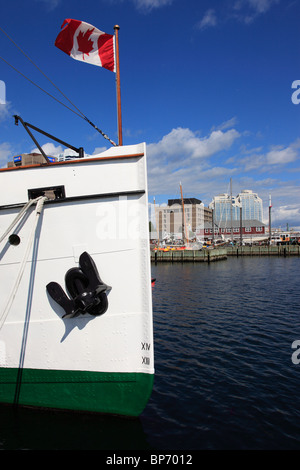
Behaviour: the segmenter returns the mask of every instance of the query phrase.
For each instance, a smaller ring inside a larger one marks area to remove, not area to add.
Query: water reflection
[[[0,410],[0,450],[7,450],[126,450],[135,449],[148,450],[149,446],[142,424],[139,418],[132,419],[119,417],[88,414],[36,410],[27,408],[20,408],[16,409],[10,406],[1,405]]]
[[[151,444],[160,449],[273,449],[279,448],[300,449],[300,398],[298,392],[300,384],[300,372],[291,361],[291,343],[300,336],[299,313],[300,293],[296,284],[300,265],[300,259],[265,258],[233,259],[208,265],[203,263],[187,264],[163,264],[152,266],[152,273],[157,279],[154,293],[156,378],[154,392],[143,416],[145,428],[151,436]]]

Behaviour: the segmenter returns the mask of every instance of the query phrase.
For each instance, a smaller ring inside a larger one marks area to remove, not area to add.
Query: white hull
[[[4,369],[17,369],[94,372],[116,374],[121,373],[154,374],[152,302],[148,229],[148,205],[145,146],[141,144],[136,146],[112,148],[97,158],[88,158],[44,166],[4,170],[0,172],[1,188],[0,235],[4,232],[27,201],[29,189],[64,186],[65,198],[61,200],[46,201],[35,232],[33,244],[19,285],[12,301],[11,296],[30,237],[35,215],[33,207],[14,231],[21,240],[18,246],[9,245],[7,237],[0,245],[0,311],[2,316],[7,304],[12,303],[0,329],[0,367]],[[65,274],[71,268],[78,266],[79,256],[86,251],[93,259],[103,282],[111,287],[108,296],[108,310],[101,316],[82,314],[73,318],[62,318],[65,312],[47,293],[46,286],[55,280],[65,291]]]

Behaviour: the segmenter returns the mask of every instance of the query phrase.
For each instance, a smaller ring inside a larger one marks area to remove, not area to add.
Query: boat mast
[[[242,205],[240,208],[240,244],[242,247],[242,242],[243,238],[242,229],[243,226],[242,219],[243,216],[242,211],[243,213],[242,209]]]
[[[182,200],[183,219],[183,235],[186,240],[188,244],[188,235],[186,233],[186,221],[185,216],[184,201],[183,199],[182,186],[180,181],[181,200]]]
[[[118,125],[118,140],[119,146],[123,146],[122,131],[122,125],[121,104],[120,79],[119,55],[119,47],[118,30],[121,28],[117,25],[114,26],[115,34],[115,43],[116,65],[116,81],[117,103]]]
[[[233,218],[232,209],[233,211],[232,202],[232,178],[230,178],[230,209],[231,225],[231,240],[233,244]]]
[[[155,217],[156,229],[158,242],[160,241],[159,232],[159,223],[157,219],[156,203],[155,198],[154,196],[154,207]]]
[[[272,206],[271,201],[271,195],[269,195],[269,244],[271,244],[272,235],[271,230],[271,210]]]

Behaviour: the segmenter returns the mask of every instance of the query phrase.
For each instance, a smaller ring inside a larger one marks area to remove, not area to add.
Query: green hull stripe
[[[154,375],[142,373],[113,373],[78,371],[44,370],[26,369],[22,370],[9,368],[0,368],[0,402],[26,406],[105,413],[133,416],[137,416],[141,414],[149,399],[152,391]]]

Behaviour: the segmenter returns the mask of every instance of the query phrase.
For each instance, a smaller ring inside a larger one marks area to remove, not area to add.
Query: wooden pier
[[[249,246],[227,247],[197,250],[163,251],[151,251],[151,262],[157,263],[158,262],[208,262],[208,263],[221,260],[225,260],[229,256],[239,257],[242,256],[280,256],[284,257],[295,256],[300,256],[300,245],[282,245],[280,246]]]
[[[285,257],[290,256],[300,256],[300,245],[286,245],[270,246],[266,246],[260,245],[262,246],[253,245],[255,246],[244,246],[230,247],[226,247],[227,252],[227,256],[237,256],[235,257],[244,256],[281,256]]]
[[[159,262],[210,262],[227,259],[227,252],[226,248],[217,248],[219,249],[199,250],[183,250],[177,251],[173,250],[167,251],[151,251],[151,261],[156,263]]]

